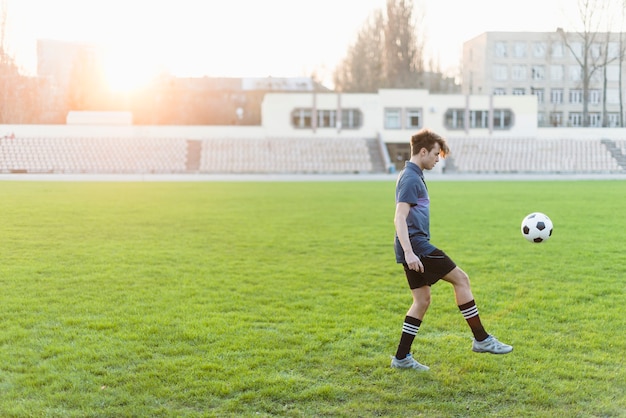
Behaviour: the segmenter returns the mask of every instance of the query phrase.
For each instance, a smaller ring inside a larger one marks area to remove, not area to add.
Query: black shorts
[[[454,269],[456,265],[453,260],[448,257],[442,250],[436,249],[432,253],[419,257],[424,267],[424,273],[409,269],[407,264],[403,263],[405,272],[410,288],[414,289],[425,286],[430,286],[434,284]]]

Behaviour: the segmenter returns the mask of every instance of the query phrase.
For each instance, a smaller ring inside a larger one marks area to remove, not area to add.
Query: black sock
[[[459,306],[460,311],[470,327],[474,336],[477,341],[482,341],[486,339],[489,335],[485,330],[482,324],[479,316],[477,307],[474,300]]]
[[[408,316],[406,316],[403,325],[402,329],[402,333],[396,354],[396,358],[400,360],[404,359],[409,354],[414,338],[418,331],[422,321],[419,319]]]

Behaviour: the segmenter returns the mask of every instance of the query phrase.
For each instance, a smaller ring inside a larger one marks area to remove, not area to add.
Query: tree
[[[376,92],[384,82],[385,72],[384,53],[385,49],[384,42],[384,21],[382,12],[378,10],[373,13],[358,34],[355,44],[349,50],[347,56],[335,72],[334,77],[335,89],[346,92]]]
[[[381,10],[377,10],[372,14],[358,34],[355,42],[349,49],[346,57],[336,69],[334,75],[335,88],[340,91],[351,92],[374,92],[381,88],[415,88],[420,86],[420,79],[424,70],[423,55],[423,44],[419,42],[414,21],[412,0],[387,0],[386,18]]]
[[[417,86],[418,74],[423,73],[423,65],[422,48],[418,46],[415,27],[413,20],[413,9],[411,0],[387,0],[387,21],[385,27],[386,80],[390,83],[385,87],[398,88],[409,88]]]
[[[602,44],[599,35],[602,22],[602,13],[599,17],[595,12],[606,10],[605,4],[607,0],[579,0],[578,5],[582,26],[582,30],[574,33],[570,36],[561,28],[556,29],[567,48],[580,66],[581,70],[581,75],[583,99],[583,126],[587,128],[590,124],[589,109],[590,88],[594,74],[609,63],[606,58],[602,58]]]

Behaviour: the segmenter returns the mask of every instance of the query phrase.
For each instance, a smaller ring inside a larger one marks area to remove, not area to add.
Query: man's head
[[[422,129],[411,137],[411,160],[423,169],[431,170],[438,161],[440,156],[445,158],[450,152],[449,148],[445,139],[432,131],[427,129]]]

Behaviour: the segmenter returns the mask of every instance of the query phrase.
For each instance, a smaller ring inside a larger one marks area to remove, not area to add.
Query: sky
[[[333,71],[345,56],[360,30],[375,10],[385,10],[386,0],[76,0],[0,0],[0,5],[5,4],[7,18],[6,47],[26,73],[34,73],[36,66],[36,40],[44,39],[97,44],[106,49],[109,55],[107,70],[111,77],[131,84],[163,70],[181,77],[287,77],[310,76],[314,71],[323,81],[331,80]],[[571,28],[579,22],[577,0],[414,0],[414,10],[421,12],[428,53],[444,71],[453,74],[458,67],[463,43],[486,31],[555,31],[557,27]]]

